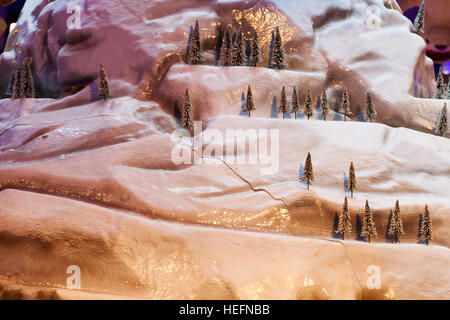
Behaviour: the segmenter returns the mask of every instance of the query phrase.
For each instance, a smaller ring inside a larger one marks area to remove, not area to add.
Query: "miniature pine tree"
[[[185,98],[182,113],[182,117],[181,121],[182,127],[186,128],[192,136],[193,130],[193,116],[188,89],[186,89],[185,96]]]
[[[233,47],[233,52],[232,61],[234,66],[241,66],[245,65],[245,59],[246,59],[244,47],[244,41],[242,32],[241,27],[237,32]]]
[[[444,82],[444,78],[442,73],[442,69],[440,68],[437,78],[437,84],[436,88],[435,97],[437,99],[447,99],[447,89]]]
[[[34,98],[35,96],[34,83],[31,68],[31,58],[26,58],[23,64],[22,71],[22,97],[27,98]]]
[[[447,107],[445,102],[442,110],[441,113],[438,127],[436,129],[436,135],[440,136],[444,136],[447,133],[448,129],[448,122]]]
[[[201,42],[199,26],[198,21],[196,21],[191,41],[189,57],[188,62],[190,64],[197,65],[202,63],[201,48]]]
[[[323,90],[321,98],[321,113],[324,119],[325,122],[327,117],[329,110],[329,106],[327,98],[326,92],[327,91]]]
[[[424,2],[426,1],[422,1],[420,8],[416,17],[414,21],[413,28],[413,32],[418,34],[420,31],[420,33],[424,33],[424,27],[425,11]]]
[[[346,89],[343,94],[341,107],[339,111],[339,113],[343,114],[344,116],[344,121],[346,121],[346,118],[352,116],[352,112],[350,108],[350,105],[348,93],[347,89]]]
[[[251,111],[257,110],[256,109],[254,105],[253,98],[253,96],[252,91],[250,86],[248,86],[247,94],[246,99],[246,103],[245,112],[246,110],[249,114],[249,117],[251,117]]]
[[[342,235],[342,240],[344,240],[345,234],[350,234],[352,228],[349,214],[348,209],[348,204],[347,197],[345,197],[343,208],[341,213],[339,217],[338,229],[337,232]]]
[[[372,99],[370,93],[367,93],[367,102],[366,115],[366,119],[368,119],[371,123],[375,117],[376,119],[377,113],[374,108]]]
[[[258,37],[256,32],[255,32],[253,41],[252,42],[252,46],[250,58],[250,65],[254,67],[255,67],[263,61],[262,58],[259,42]]]
[[[21,66],[18,66],[14,74],[14,81],[12,89],[12,95],[11,99],[15,99],[22,98],[21,93],[22,95],[22,70]]]
[[[302,180],[307,182],[307,186],[308,190],[310,189],[310,185],[313,181],[314,183],[314,176],[312,162],[310,153],[309,152],[305,163],[303,175]]]
[[[272,60],[272,65],[274,69],[284,69],[286,64],[285,61],[285,53],[283,47],[282,40],[278,26],[276,29],[275,36],[273,53]]]
[[[426,204],[425,208],[424,215],[421,227],[421,240],[426,242],[427,246],[428,245],[430,240],[432,240],[432,223],[430,215],[428,210],[428,206]]]
[[[404,234],[403,228],[403,224],[400,215],[400,211],[399,202],[397,199],[395,206],[394,212],[393,212],[391,221],[390,226],[388,232],[389,235],[394,238],[394,243],[398,243],[399,241],[399,236]]]
[[[101,63],[100,68],[100,81],[99,85],[98,94],[99,96],[103,97],[104,101],[110,96],[110,91],[108,82],[104,68],[104,67]]]
[[[233,48],[231,34],[231,33],[228,27],[225,35],[222,54],[223,58],[223,65],[226,66],[232,66],[233,62],[232,57],[232,52]]]
[[[367,199],[366,201],[365,208],[365,212],[363,217],[362,226],[361,236],[366,238],[370,244],[370,240],[371,236],[377,236],[377,233],[375,224],[373,220],[373,216],[370,209],[369,204]]]
[[[308,90],[307,95],[305,101],[305,109],[304,107],[305,116],[306,116],[308,120],[313,116],[313,103],[311,94],[310,90]]]
[[[287,100],[286,95],[285,88],[283,85],[281,96],[280,106],[279,109],[279,113],[282,113],[283,119],[285,118],[285,113],[289,111],[288,108]]]
[[[356,188],[356,179],[354,167],[353,162],[351,162],[349,170],[348,188],[351,192],[351,197],[353,198],[354,189]]]
[[[297,92],[295,86],[294,86],[292,98],[292,102],[291,113],[293,113],[295,118],[296,120],[297,118],[297,114],[300,110],[298,98]]]

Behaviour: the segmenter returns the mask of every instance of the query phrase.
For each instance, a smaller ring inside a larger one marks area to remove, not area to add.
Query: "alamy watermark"
[[[68,29],[81,29],[81,10],[80,6],[76,5],[70,5],[69,7],[68,5],[66,12],[69,16],[67,19],[66,24]]]
[[[75,265],[71,265],[66,269],[66,273],[71,275],[67,278],[66,283],[66,287],[69,289],[81,289],[81,270],[79,266]]]

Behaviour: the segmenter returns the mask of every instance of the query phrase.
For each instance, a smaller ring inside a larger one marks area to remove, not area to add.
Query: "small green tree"
[[[255,32],[254,34],[254,38],[252,42],[252,46],[250,58],[250,65],[254,67],[263,62],[261,51],[260,47],[257,33]]]
[[[352,116],[352,112],[350,108],[350,103],[347,89],[345,89],[342,99],[341,107],[339,111],[339,113],[343,114],[344,116],[344,121],[346,121],[346,118]]]
[[[425,12],[424,1],[422,1],[420,8],[416,17],[414,21],[413,27],[412,31],[415,33],[424,33],[424,28]]]
[[[273,51],[272,62],[272,67],[275,69],[283,69],[286,67],[285,56],[285,52],[283,47],[282,38],[280,34],[279,28],[277,26],[275,33],[274,47]]]
[[[353,162],[351,162],[349,170],[348,188],[351,192],[351,196],[353,199],[353,194],[356,187],[356,179],[354,167]]]
[[[305,106],[304,110],[305,116],[306,116],[308,120],[313,116],[313,103],[311,94],[310,90],[308,90],[307,95],[305,101]]]
[[[285,88],[283,85],[281,96],[279,111],[282,115],[283,119],[285,118],[285,113],[289,111],[288,109],[288,105],[286,95]]]
[[[251,117],[251,111],[257,110],[256,109],[254,105],[253,98],[253,96],[252,91],[250,85],[248,87],[246,99],[246,103],[245,112],[246,110],[249,114],[249,117]]]
[[[341,213],[339,217],[338,228],[337,232],[342,235],[341,236],[343,241],[345,237],[345,234],[350,234],[351,232],[352,227],[350,218],[348,210],[348,204],[347,197],[345,197],[343,208]]]
[[[297,92],[295,86],[294,86],[292,98],[292,102],[291,113],[295,114],[294,115],[294,118],[297,119],[297,114],[300,110],[299,102]]]
[[[444,136],[448,131],[448,113],[446,105],[446,103],[445,102],[443,108],[441,112],[438,126],[435,131],[435,134],[439,136]]]
[[[225,34],[223,46],[222,50],[223,64],[225,66],[232,66],[233,62],[233,57],[232,53],[233,49],[232,39],[230,31],[228,27],[227,30]]]
[[[442,68],[440,68],[436,81],[437,82],[435,96],[433,96],[437,99],[447,99],[447,89],[445,84],[444,79],[442,72]]]
[[[191,41],[189,54],[188,63],[194,65],[202,64],[201,43],[201,39],[199,26],[198,21],[196,21]]]
[[[235,66],[244,66],[246,58],[244,46],[244,41],[243,34],[241,28],[237,31],[237,32],[233,47],[233,58],[232,58],[234,67]]]
[[[100,81],[99,85],[98,94],[99,96],[103,97],[104,101],[110,96],[110,91],[108,82],[105,71],[104,67],[101,63],[100,68],[100,73],[99,71],[100,77]]]
[[[327,116],[329,112],[329,106],[327,97],[326,92],[327,91],[323,90],[321,98],[321,113],[324,119],[325,122],[327,117]]]
[[[193,135],[193,126],[194,128],[193,117],[192,106],[191,106],[189,94],[188,89],[186,89],[185,96],[185,98],[182,111],[182,116],[181,123],[182,127],[188,130],[191,135],[192,137]]]
[[[310,188],[310,184],[315,181],[314,180],[313,166],[312,164],[311,155],[312,154],[308,153],[304,168],[302,180],[307,182],[307,187],[308,191]]]
[[[367,239],[368,242],[370,243],[371,236],[377,236],[377,233],[375,224],[373,220],[373,216],[369,206],[368,200],[366,200],[365,208],[365,212],[363,217],[362,226],[361,236]]]
[[[426,206],[425,204],[425,209],[422,223],[421,228],[421,235],[420,240],[425,241],[428,246],[430,240],[432,240],[432,223],[427,204]]]
[[[367,103],[366,112],[366,116],[365,118],[369,120],[371,122],[377,117],[377,113],[374,108],[372,98],[370,94],[371,93],[367,93]]]
[[[388,233],[389,236],[393,237],[394,241],[394,243],[398,243],[400,235],[404,235],[403,226],[402,220],[400,216],[400,209],[399,202],[397,199],[395,206],[392,216],[389,228]]]

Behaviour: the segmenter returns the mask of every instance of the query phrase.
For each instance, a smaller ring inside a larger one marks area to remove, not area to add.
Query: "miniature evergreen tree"
[[[196,21],[191,41],[189,56],[188,63],[190,64],[197,65],[202,63],[201,46],[201,42],[199,26],[198,21]]]
[[[222,54],[223,58],[223,65],[226,66],[232,66],[233,63],[232,54],[233,47],[232,42],[231,32],[230,31],[228,27],[225,35]]]
[[[313,103],[311,94],[310,90],[308,90],[307,95],[305,101],[305,106],[304,110],[305,116],[306,116],[308,120],[313,116]]]
[[[259,42],[257,33],[255,32],[253,41],[252,42],[252,46],[250,58],[250,65],[254,67],[263,62],[262,57]]]
[[[286,95],[285,88],[283,85],[281,96],[280,106],[279,109],[279,113],[281,113],[283,117],[283,120],[285,117],[285,113],[289,111],[288,109],[288,105]]]
[[[327,91],[323,90],[321,98],[321,113],[324,119],[325,122],[327,117],[327,116],[329,112],[329,106],[327,98],[326,92]]]
[[[344,240],[345,234],[350,234],[352,228],[349,214],[348,209],[348,204],[347,197],[345,197],[343,208],[341,213],[339,217],[338,228],[337,232],[342,235],[342,240]]]
[[[286,65],[285,60],[285,53],[283,47],[282,40],[279,29],[278,27],[276,28],[274,46],[272,60],[272,67],[275,69],[284,69]]]
[[[191,135],[192,137],[193,131],[193,125],[194,127],[193,120],[193,116],[188,89],[186,89],[185,96],[184,104],[183,106],[181,123],[182,127],[187,129]]]
[[[251,117],[251,111],[257,110],[256,109],[254,105],[253,98],[253,96],[252,91],[250,86],[248,86],[247,94],[246,99],[246,103],[245,112],[246,110],[249,114],[249,117]]]
[[[233,54],[232,61],[234,66],[241,66],[245,65],[245,60],[246,58],[244,46],[244,41],[242,32],[241,27],[237,32],[233,47]]]
[[[400,215],[400,211],[399,202],[397,199],[395,206],[394,212],[393,212],[391,221],[390,226],[388,232],[389,236],[393,237],[394,239],[394,243],[398,243],[400,235],[404,235],[403,226],[403,224]]]
[[[26,58],[23,64],[22,71],[22,97],[27,98],[34,98],[35,96],[34,83],[31,68],[31,58]]]
[[[23,84],[22,77],[22,67],[20,66],[18,66],[14,74],[14,81],[12,89],[12,95],[11,99],[15,99],[22,98],[22,88]]]
[[[437,99],[447,99],[447,89],[444,82],[444,78],[442,73],[442,69],[440,68],[437,78],[437,84],[436,88],[435,97]]]
[[[104,101],[110,96],[110,91],[108,82],[104,68],[104,67],[101,63],[100,68],[100,81],[99,85],[98,94],[99,96],[103,97]]]
[[[416,17],[414,21],[413,28],[413,32],[418,34],[420,31],[420,33],[424,33],[424,27],[425,11],[424,2],[426,1],[422,1],[420,8]]]
[[[348,93],[347,89],[346,89],[343,94],[341,107],[339,111],[339,113],[343,114],[344,116],[344,121],[346,121],[346,118],[352,116],[352,112],[350,108],[350,105]]]
[[[353,198],[354,189],[356,188],[356,179],[354,167],[353,163],[352,161],[349,170],[348,188],[351,192],[351,197]]]
[[[366,119],[368,119],[371,123],[375,117],[376,119],[377,113],[374,108],[372,98],[370,94],[371,93],[367,93],[367,102],[366,115]]]
[[[368,200],[366,200],[365,208],[365,212],[363,217],[362,226],[361,236],[367,239],[368,242],[370,243],[371,236],[377,236],[377,233],[375,224],[373,220],[373,216],[369,206]]]
[[[440,136],[444,136],[447,133],[448,129],[448,122],[447,107],[445,102],[444,105],[440,115],[440,118],[438,127],[436,129],[436,135]]]
[[[428,206],[426,204],[422,223],[421,228],[421,235],[420,240],[425,241],[428,246],[430,240],[432,240],[432,223],[430,215],[428,210]]]
[[[302,181],[307,181],[307,186],[308,190],[310,189],[310,185],[313,181],[314,183],[314,176],[312,162],[310,153],[309,152],[305,163],[304,170],[303,174]]]
[[[297,118],[297,114],[300,110],[300,109],[297,92],[295,86],[294,86],[292,98],[292,102],[291,113],[293,113],[295,118],[296,120]]]

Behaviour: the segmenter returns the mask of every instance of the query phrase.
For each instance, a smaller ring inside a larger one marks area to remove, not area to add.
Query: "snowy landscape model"
[[[450,222],[450,149],[446,101],[450,96],[441,71],[435,83],[431,61],[424,54],[425,42],[414,33],[424,32],[424,4],[413,25],[395,8],[380,0],[368,1],[167,1],[99,0],[89,3],[89,11],[80,11],[81,26],[72,28],[65,22],[70,14],[66,1],[28,1],[0,59],[0,88],[7,98],[0,100],[0,256],[0,286],[3,297],[36,298],[105,298],[196,299],[397,299],[446,299],[450,293],[448,237]],[[78,290],[69,290],[68,266],[77,266],[81,273]],[[182,161],[173,161],[174,149],[183,153]],[[267,166],[275,169],[273,174],[262,174]],[[82,0],[74,0],[72,6],[81,6]]]

